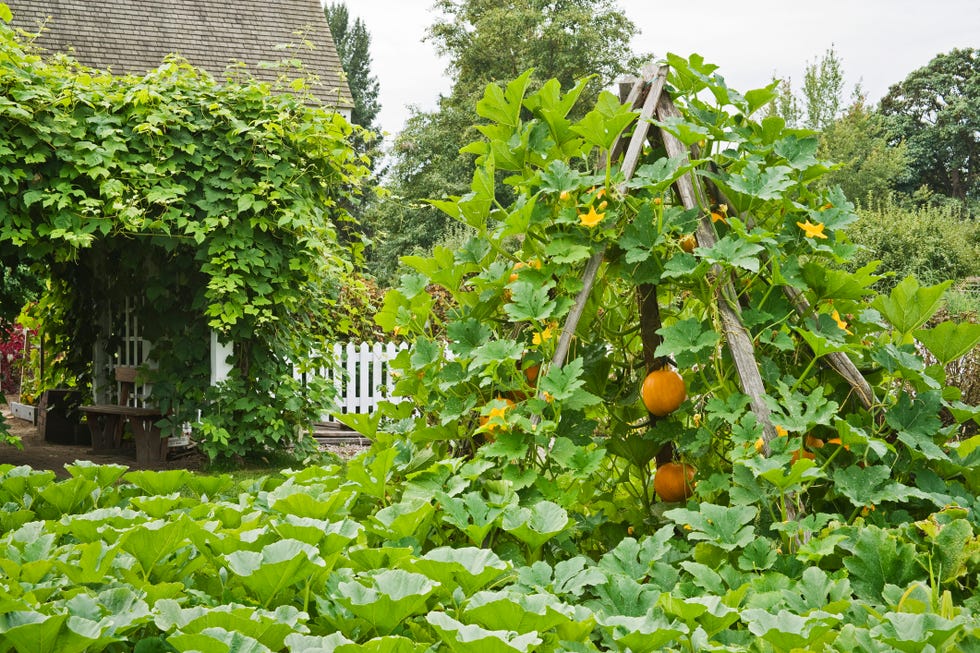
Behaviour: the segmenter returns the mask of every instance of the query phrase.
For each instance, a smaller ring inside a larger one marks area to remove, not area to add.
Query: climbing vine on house
[[[333,225],[343,217],[342,199],[356,190],[367,169],[348,143],[354,129],[339,115],[308,103],[301,80],[284,90],[237,75],[218,81],[174,57],[143,76],[114,77],[82,66],[63,55],[44,59],[0,19],[0,256],[34,265],[40,274],[50,274],[49,293],[57,319],[44,324],[73,343],[62,363],[79,377],[91,374],[91,354],[99,322],[128,297],[140,302],[145,335],[154,344],[154,398],[178,423],[204,409],[204,449],[210,456],[242,454],[295,439],[321,410],[326,389],[294,380],[294,361],[305,360],[331,328],[325,319],[356,254],[338,246]],[[210,389],[207,350],[211,328],[235,345],[234,370],[226,384]]]

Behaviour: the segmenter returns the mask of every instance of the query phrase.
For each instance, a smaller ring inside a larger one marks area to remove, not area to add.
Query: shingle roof
[[[48,51],[70,51],[78,61],[88,66],[117,73],[143,73],[159,65],[167,54],[177,53],[218,79],[223,79],[228,65],[243,62],[257,79],[274,80],[282,71],[259,67],[257,63],[299,58],[307,72],[312,71],[319,79],[313,91],[327,105],[345,109],[353,106],[347,85],[342,76],[342,68],[319,0],[3,0],[13,12],[13,25],[34,33],[43,22],[45,29],[36,43]]]

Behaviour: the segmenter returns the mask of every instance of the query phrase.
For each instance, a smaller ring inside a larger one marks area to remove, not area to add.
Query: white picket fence
[[[374,412],[381,400],[389,400],[395,381],[389,368],[389,362],[402,350],[409,346],[405,343],[398,344],[392,343],[338,343],[333,346],[332,354],[335,365],[317,370],[317,375],[332,380],[337,390],[336,404],[340,413],[368,414]],[[336,421],[331,415],[325,415],[320,418],[324,421]]]

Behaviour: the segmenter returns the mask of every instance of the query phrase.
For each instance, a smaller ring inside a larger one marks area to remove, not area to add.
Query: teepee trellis
[[[750,407],[762,427],[766,455],[769,451],[769,444],[777,435],[764,399],[766,392],[757,361],[752,338],[743,323],[734,285],[719,266],[715,265],[712,272],[719,281],[715,293],[723,335],[733,359],[743,392],[749,397]],[[664,93],[668,66],[647,67],[641,76],[633,82],[625,102],[640,113],[626,146],[621,168],[625,182],[632,178],[647,140],[655,136],[660,139],[669,157],[681,156],[687,158],[691,151],[675,136],[662,127],[651,135],[652,120],[664,121],[681,115],[668,94]],[[661,327],[656,285],[642,284],[637,289],[640,318],[640,330],[646,367],[653,370],[665,363],[656,357],[655,351],[663,339],[656,333]],[[551,364],[559,366],[563,364],[605,254],[604,248],[596,252],[587,263],[583,275],[583,285],[567,318]],[[690,173],[686,173],[673,184],[684,209],[703,209],[696,230],[698,245],[711,248],[718,240],[709,215],[703,208],[709,205],[705,197],[705,191]],[[846,354],[838,352],[826,357],[827,364],[841,375],[852,387],[859,400],[868,410],[874,406],[874,397],[869,385]],[[783,290],[800,316],[808,314],[809,308],[805,297],[795,289],[784,286]],[[611,150],[611,156],[618,158],[623,151],[623,140],[618,140]]]

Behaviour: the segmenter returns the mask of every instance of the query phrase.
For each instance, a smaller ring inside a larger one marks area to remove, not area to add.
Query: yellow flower
[[[835,309],[831,315],[832,319],[836,322],[838,327],[846,333],[852,336],[852,332],[847,328],[848,324],[842,320],[839,314],[838,310]]]
[[[788,435],[788,431],[786,429],[779,425],[775,425],[775,430],[778,436],[780,437],[784,437]]]
[[[535,345],[539,345],[551,339],[554,335],[553,331],[554,331],[555,324],[550,324],[541,332],[536,332],[532,337],[532,343]]]
[[[719,204],[715,209],[710,212],[710,215],[712,223],[720,221],[725,224],[727,224],[727,213],[728,207],[724,204]]]
[[[597,213],[594,207],[590,206],[588,214],[579,214],[579,220],[582,225],[590,228],[595,226],[604,219],[606,213]]]
[[[655,197],[653,200],[653,204],[658,206],[662,204],[662,198],[658,197]]]
[[[805,236],[809,238],[814,238],[827,239],[827,236],[823,232],[825,227],[823,223],[813,224],[808,220],[804,223],[797,222],[797,225],[805,232]]]
[[[565,202],[569,201],[571,198],[571,194],[569,191],[565,190],[561,192],[559,197],[560,201]]]
[[[765,442],[763,438],[759,437],[754,444],[754,447],[757,452],[761,453],[765,446]]]
[[[542,398],[549,404],[554,402],[554,396],[549,393],[546,391],[542,393]]]
[[[488,419],[491,420],[496,417],[501,419],[505,418],[507,409],[506,404],[502,407],[496,408],[491,408],[488,415]]]

